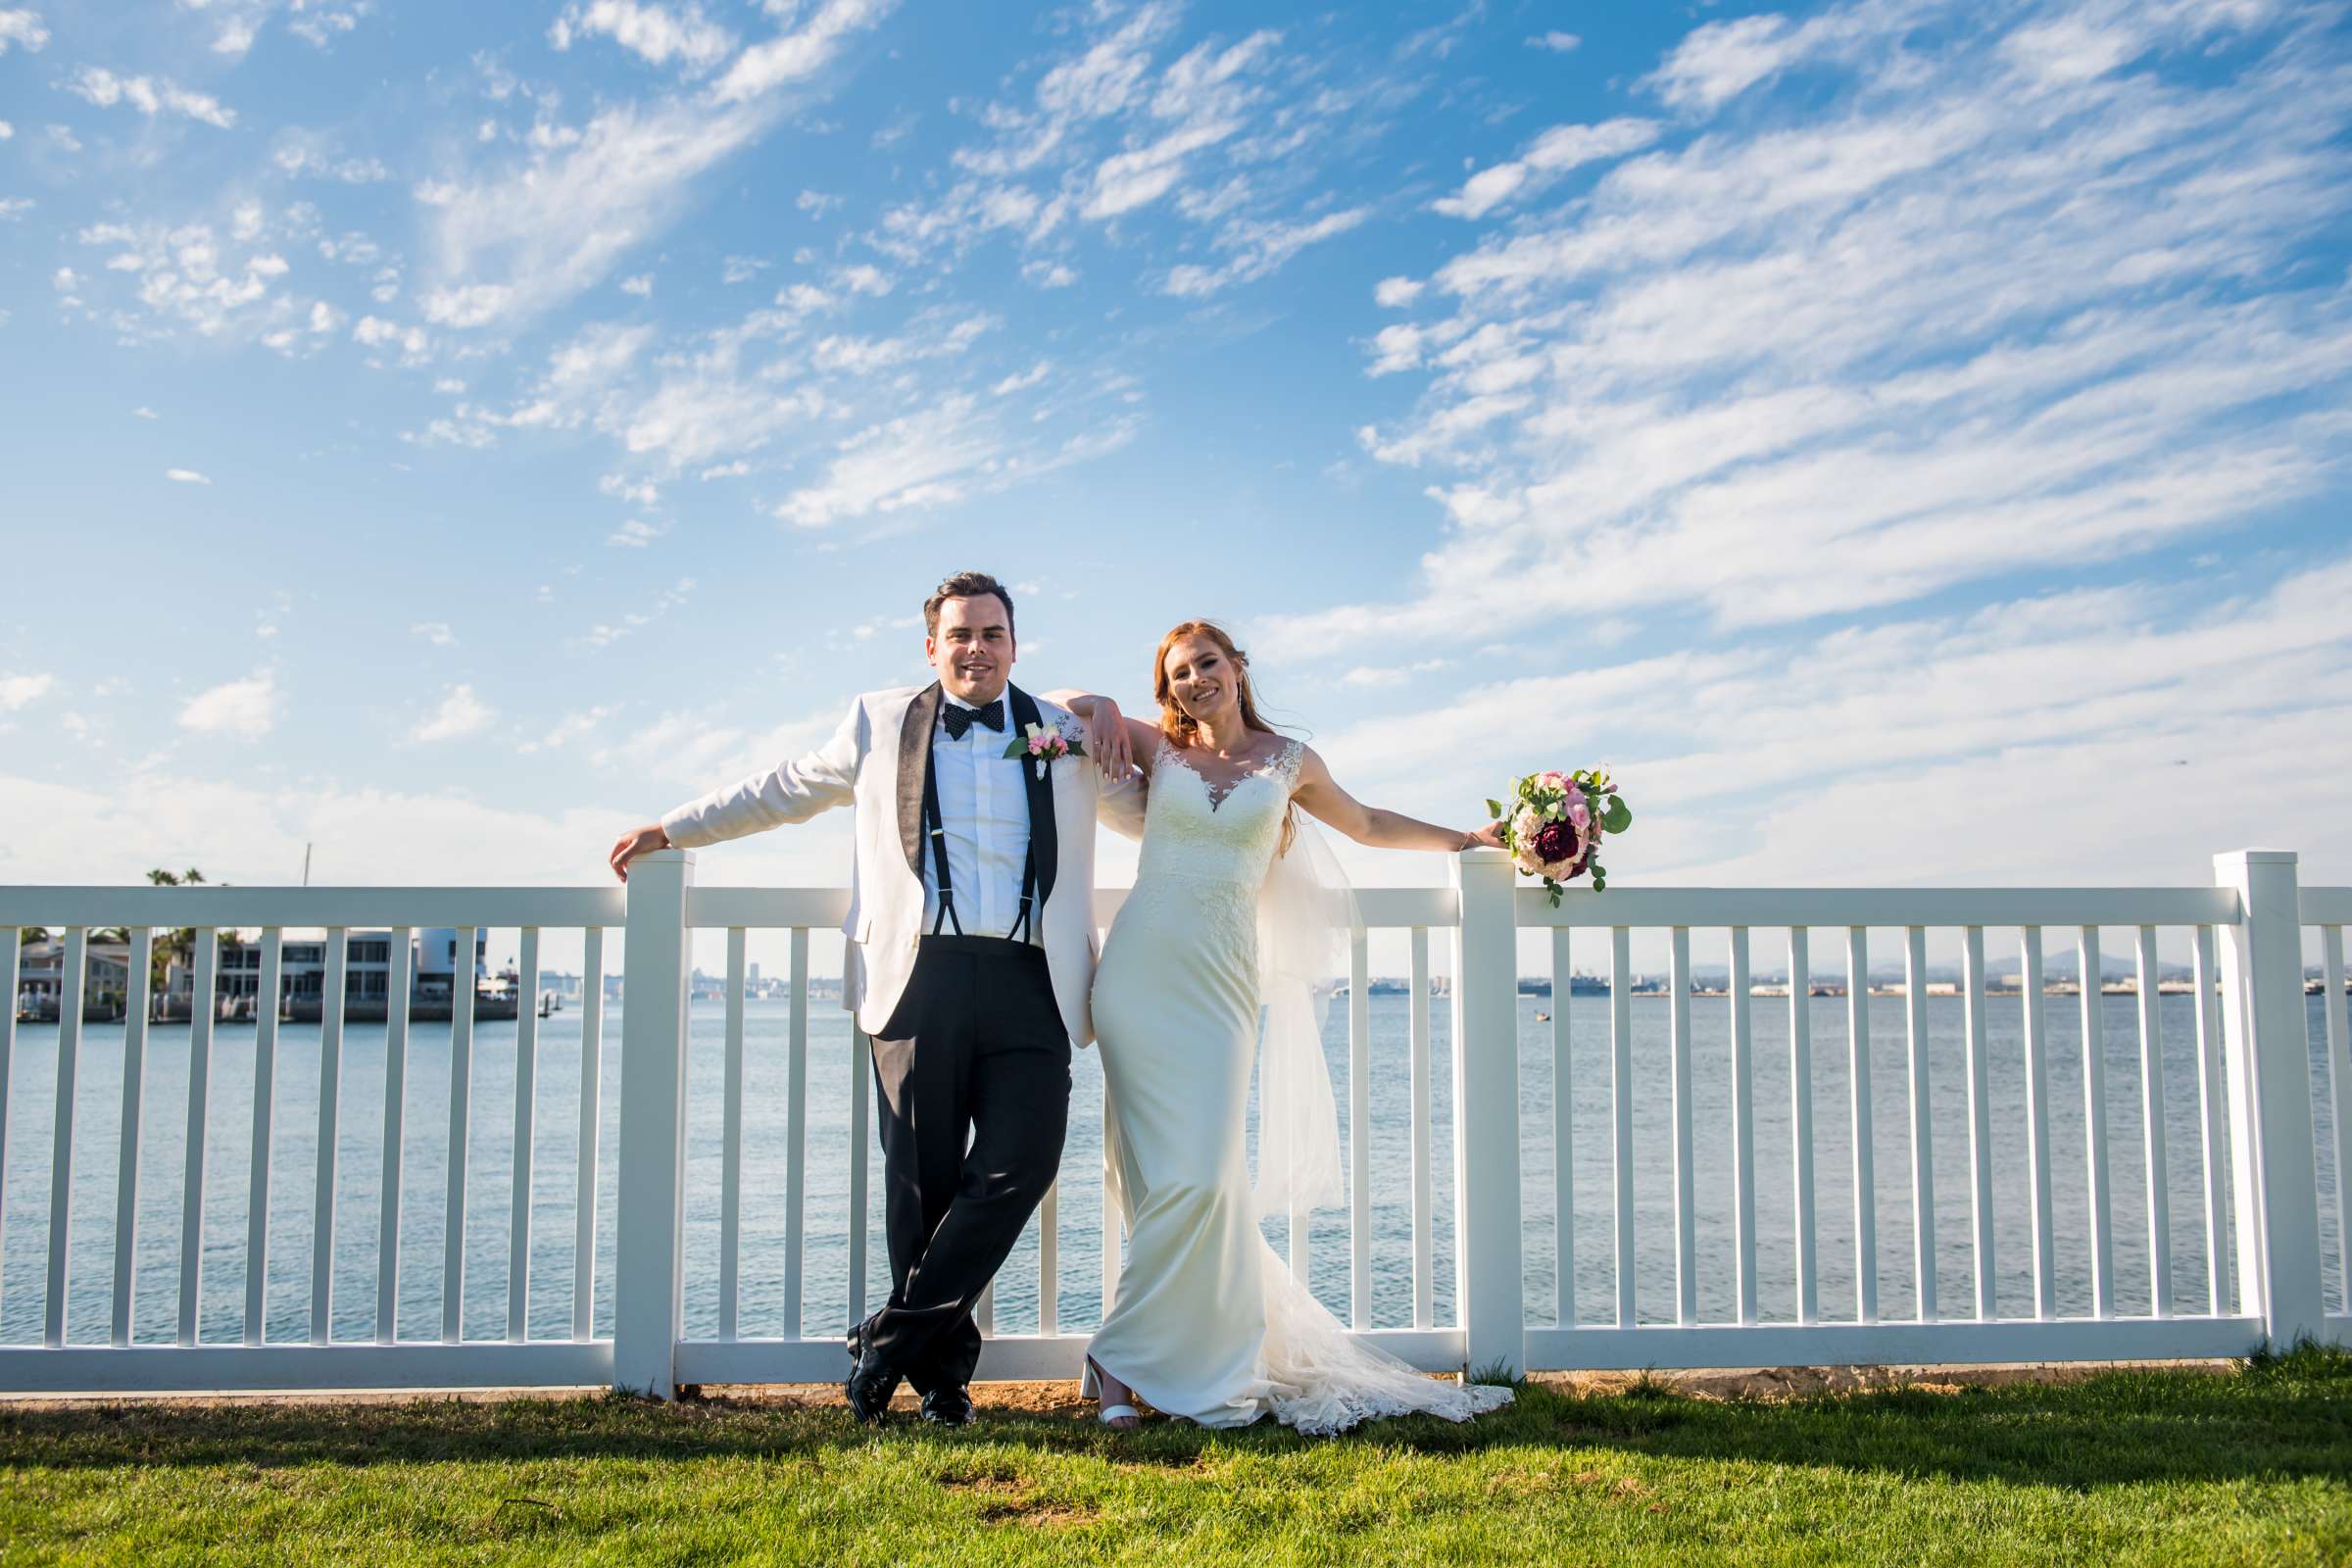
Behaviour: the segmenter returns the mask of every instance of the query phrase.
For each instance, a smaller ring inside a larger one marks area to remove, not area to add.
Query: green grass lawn
[[[1382,1424],[1341,1441],[1305,1441],[1274,1429],[1217,1435],[1162,1423],[1121,1435],[1054,1416],[997,1416],[962,1432],[857,1428],[843,1410],[715,1402],[660,1406],[620,1399],[367,1405],[0,1409],[0,1562],[802,1562],[837,1564],[1052,1562],[2171,1562],[2278,1564],[2352,1562],[2352,1354],[2304,1350],[2218,1376],[2190,1371],[2114,1372],[2068,1384],[1936,1392],[1914,1388],[1780,1402],[1708,1400],[1653,1387],[1587,1396],[1532,1387],[1511,1409],[1462,1428],[1425,1417]]]

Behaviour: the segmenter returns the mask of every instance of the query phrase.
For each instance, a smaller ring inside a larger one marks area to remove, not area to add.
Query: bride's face
[[[1221,647],[1210,638],[1196,636],[1180,640],[1168,649],[1164,662],[1170,691],[1182,710],[1196,721],[1214,726],[1239,716],[1238,673]]]

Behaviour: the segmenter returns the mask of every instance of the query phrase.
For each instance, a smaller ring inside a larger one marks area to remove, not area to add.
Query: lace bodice
[[[1216,785],[1193,765],[1183,750],[1162,739],[1155,754],[1138,870],[1138,883],[1157,874],[1239,885],[1253,889],[1262,883],[1281,839],[1282,829],[1304,751],[1302,743],[1289,739],[1271,758],[1227,784]]]

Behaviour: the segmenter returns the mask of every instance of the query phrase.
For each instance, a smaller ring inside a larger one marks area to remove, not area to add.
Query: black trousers
[[[877,1085],[892,1289],[886,1304],[861,1325],[866,1348],[923,1392],[966,1384],[976,1367],[983,1340],[970,1312],[1057,1173],[1067,1123],[1071,1049],[1041,948],[994,937],[925,936],[906,994],[871,1049]]]

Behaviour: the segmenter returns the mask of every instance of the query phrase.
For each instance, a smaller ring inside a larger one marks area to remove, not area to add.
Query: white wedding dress
[[[1293,1274],[1260,1233],[1245,1143],[1246,1106],[1259,1033],[1259,897],[1278,849],[1303,748],[1293,740],[1272,760],[1219,791],[1164,739],[1155,755],[1136,882],[1107,935],[1091,1001],[1107,1091],[1106,1167],[1131,1238],[1112,1307],[1089,1348],[1092,1359],[1161,1411],[1212,1427],[1243,1426],[1267,1413],[1304,1433],[1335,1434],[1371,1417],[1425,1411],[1460,1421],[1510,1400],[1509,1388],[1443,1383],[1350,1336]]]

